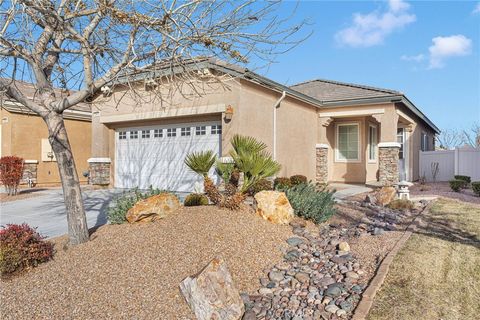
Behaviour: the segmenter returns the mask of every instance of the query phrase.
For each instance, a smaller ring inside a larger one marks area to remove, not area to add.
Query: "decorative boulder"
[[[234,285],[230,274],[224,261],[219,258],[215,258],[198,274],[192,277],[188,277],[181,282],[180,289],[190,307],[194,313],[198,320],[204,320],[219,319],[226,320],[236,320],[241,319],[245,311],[244,303],[238,291]]]
[[[164,218],[164,217],[180,208],[180,203],[178,199],[175,195],[168,193],[162,193],[145,199],[138,202],[126,213],[126,218],[129,223],[142,222],[149,222]]]
[[[294,211],[289,202],[287,197],[286,197],[285,193],[276,191],[261,191],[254,195],[256,209],[256,213],[265,219],[273,223],[278,224],[288,224],[294,217]]]
[[[395,199],[396,195],[396,189],[393,187],[383,187],[377,191],[375,196],[377,201],[378,206],[379,205],[384,206],[388,204]]]

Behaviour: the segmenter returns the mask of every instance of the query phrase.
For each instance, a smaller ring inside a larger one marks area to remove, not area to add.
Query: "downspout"
[[[284,99],[286,96],[286,91],[282,91],[282,94],[280,98],[276,101],[274,105],[273,116],[273,159],[276,160],[276,149],[277,149],[276,145],[277,139],[276,134],[277,128],[276,130],[277,124],[277,110],[280,106],[280,104]]]

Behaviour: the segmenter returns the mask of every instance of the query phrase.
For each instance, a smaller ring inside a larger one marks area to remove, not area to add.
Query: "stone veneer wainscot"
[[[316,181],[319,183],[326,183],[328,180],[328,145],[324,144],[317,144],[316,147]]]
[[[111,162],[110,158],[91,158],[86,161],[89,163],[89,184],[96,185],[110,185],[110,172]]]
[[[398,163],[399,159],[399,152],[400,144],[394,142],[390,143],[381,143],[378,145],[379,149],[379,180],[382,185],[387,186],[391,186],[399,182],[399,177]]]

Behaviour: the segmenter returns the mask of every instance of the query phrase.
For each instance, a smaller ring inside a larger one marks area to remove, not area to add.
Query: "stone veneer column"
[[[111,162],[110,158],[91,158],[86,161],[89,163],[89,184],[96,185],[101,185],[105,186],[110,184],[110,172]]]
[[[316,182],[319,183],[327,183],[328,179],[328,150],[329,146],[326,144],[317,144],[316,147]]]
[[[33,184],[34,183],[38,183],[37,182],[38,161],[39,160],[24,160],[24,167],[23,174],[21,182],[23,185],[23,183],[27,184],[28,183],[28,179],[32,179]]]
[[[384,186],[391,186],[399,182],[399,172],[398,168],[399,152],[400,144],[396,142],[384,142],[378,144],[379,152],[379,182]]]

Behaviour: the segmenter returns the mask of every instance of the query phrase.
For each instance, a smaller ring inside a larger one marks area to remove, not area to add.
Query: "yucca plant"
[[[204,190],[207,196],[213,204],[217,204],[221,203],[223,197],[222,196],[212,180],[208,177],[208,173],[214,164],[216,160],[216,156],[214,152],[210,150],[207,151],[195,152],[188,154],[184,162],[190,169],[198,174],[203,176],[204,180]]]

